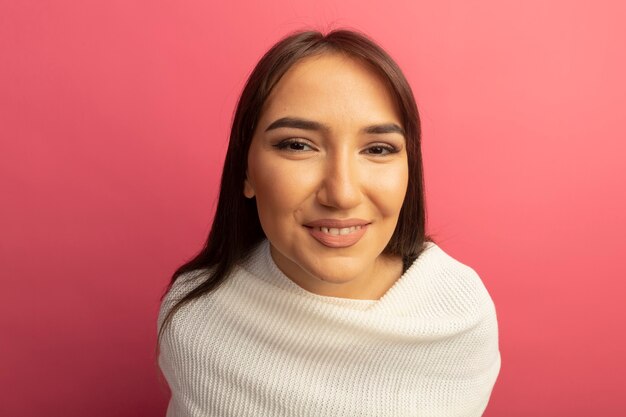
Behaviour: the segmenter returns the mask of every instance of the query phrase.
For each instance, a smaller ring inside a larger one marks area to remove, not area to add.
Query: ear
[[[254,197],[255,196],[255,192],[254,189],[251,184],[246,175],[246,179],[244,181],[244,196],[250,199]]]

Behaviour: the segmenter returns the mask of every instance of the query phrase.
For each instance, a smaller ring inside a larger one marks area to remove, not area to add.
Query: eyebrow
[[[291,128],[315,131],[330,131],[329,127],[321,123],[315,121],[294,117],[283,117],[273,122],[266,128],[265,132],[275,129],[282,128]],[[404,129],[395,123],[386,123],[382,124],[377,124],[364,127],[361,131],[368,134],[377,134],[398,133],[406,137]]]

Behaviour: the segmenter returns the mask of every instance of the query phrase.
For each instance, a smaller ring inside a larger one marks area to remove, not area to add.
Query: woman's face
[[[408,165],[405,140],[399,115],[392,94],[381,77],[371,69],[356,60],[336,53],[304,58],[289,69],[275,87],[266,101],[250,146],[244,193],[248,198],[255,198],[261,225],[270,243],[272,258],[281,271],[301,287],[316,294],[349,298],[379,298],[402,273],[401,259],[381,255],[395,229],[406,192],[408,180]]]

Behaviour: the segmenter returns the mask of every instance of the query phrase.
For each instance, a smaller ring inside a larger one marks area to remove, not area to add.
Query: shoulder
[[[427,242],[424,251],[414,263],[409,270],[415,269],[421,275],[420,279],[424,282],[434,299],[438,300],[440,308],[451,314],[480,316],[495,315],[495,307],[492,299],[479,274],[470,266],[454,258],[435,242]]]
[[[207,278],[210,273],[210,270],[206,268],[202,268],[184,272],[177,276],[176,280],[170,283],[168,286],[164,299],[182,298],[196,287]]]
[[[467,355],[474,355],[489,358],[490,368],[497,375],[500,359],[498,343],[499,338],[498,321],[495,305],[483,281],[477,272],[471,267],[453,257],[436,244],[429,242],[429,248],[424,259],[430,273],[422,277],[429,281],[427,285],[430,300],[429,313],[434,314],[439,322],[452,323],[456,329],[463,332],[465,338],[471,340],[466,351]]]
[[[158,322],[159,327],[171,308],[206,279],[210,273],[210,269],[205,268],[184,272],[177,276],[176,280],[172,282],[167,286],[161,299]]]

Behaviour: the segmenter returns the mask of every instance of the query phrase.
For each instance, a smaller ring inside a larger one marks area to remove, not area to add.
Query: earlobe
[[[255,192],[248,179],[246,178],[244,181],[244,196],[250,199],[254,197],[255,196]]]

